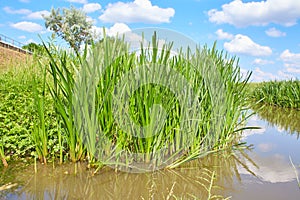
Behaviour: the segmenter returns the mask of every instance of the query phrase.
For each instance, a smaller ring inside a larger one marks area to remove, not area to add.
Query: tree
[[[64,8],[62,14],[59,8],[57,9],[52,8],[49,16],[43,16],[45,20],[45,26],[56,33],[60,37],[67,41],[72,48],[76,51],[78,51],[82,42],[86,42],[90,41],[92,37],[91,34],[92,23],[87,20],[86,14],[82,11],[75,8],[72,5],[70,9]]]
[[[22,46],[22,49],[28,50],[28,51],[39,54],[40,55],[42,55],[44,52],[44,46],[40,44],[37,44],[32,42],[26,45]]]

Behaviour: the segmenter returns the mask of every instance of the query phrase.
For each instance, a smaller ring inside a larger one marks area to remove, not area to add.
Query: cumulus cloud
[[[244,3],[242,0],[234,0],[227,4],[222,5],[222,10],[213,9],[208,11],[209,21],[214,23],[221,24],[227,23],[239,27],[245,27],[251,25],[261,26],[266,25],[272,23],[278,24],[286,26],[290,26],[295,25],[300,17],[300,0],[285,0],[284,2],[281,0],[268,0],[257,2],[252,1]]]
[[[250,136],[253,135],[260,134],[264,134],[266,130],[264,127],[259,128],[261,129],[252,129],[244,130],[242,134],[242,138],[245,139]]]
[[[34,12],[33,12],[27,15],[27,18],[30,19],[43,19],[43,15],[48,16],[46,15],[50,15],[50,12],[45,10],[40,11]]]
[[[270,47],[266,46],[262,46],[258,44],[253,41],[247,36],[239,34],[238,34],[234,36],[234,38],[229,42],[225,42],[224,44],[224,48],[229,52],[233,53],[249,55],[254,56],[267,56],[272,54],[272,51]]]
[[[139,22],[156,24],[154,23],[166,23],[170,22],[170,18],[174,16],[175,12],[174,8],[161,8],[152,4],[150,0],[135,0],[132,2],[128,2],[126,3],[122,2],[110,3],[106,8],[103,13],[99,18],[103,22],[115,23],[119,22],[120,23],[137,23]]]
[[[126,24],[122,23],[115,23],[113,26],[107,29],[107,34],[110,36],[114,36],[119,35],[123,33],[131,31],[131,30]]]
[[[7,6],[3,8],[4,11],[9,14],[29,14],[33,11],[26,9],[21,9],[15,10]]]
[[[279,58],[283,61],[285,68],[285,70],[280,73],[283,73],[290,78],[291,76],[291,74],[300,74],[300,53],[293,53],[288,49],[286,49],[286,50],[282,52]]]
[[[87,3],[89,4],[85,4],[83,7],[83,11],[87,13],[91,13],[101,9],[102,8],[100,4],[96,3]]]
[[[300,74],[300,68],[291,67],[287,67],[286,70],[287,72],[295,74],[294,73]]]
[[[126,32],[130,32],[131,30],[126,24],[122,23],[115,23],[114,25],[109,28],[104,28],[107,35],[112,37],[115,36],[120,35]],[[95,26],[92,26],[92,31],[95,38],[101,38],[103,35],[103,28]]]
[[[97,20],[89,16],[87,16],[87,21],[93,23],[91,24],[96,24],[97,22]]]
[[[296,79],[295,74],[295,72],[291,72],[293,73],[289,72],[288,73],[288,69],[290,71],[288,66],[288,68],[287,68],[284,70],[279,70],[277,74],[278,74],[278,75],[282,80],[285,79],[285,80],[290,79],[288,80],[294,79],[292,80]],[[297,69],[294,68],[290,68],[291,69],[292,69],[292,71]]]
[[[274,28],[271,28],[265,31],[266,34],[271,37],[282,37],[286,36],[286,33],[284,32],[280,32],[282,31],[275,29],[277,28],[272,27]]]
[[[253,135],[260,134],[258,135],[265,134],[266,130],[266,129],[263,124],[262,126],[261,123],[262,122],[258,116],[259,115],[252,115],[249,119],[247,123],[247,126],[255,127],[259,127],[259,129],[247,129],[242,132],[242,139],[245,139],[250,136]]]
[[[249,170],[253,172],[257,177],[263,181],[269,182],[272,183],[279,183],[290,182],[294,180],[295,180],[295,173],[288,160],[284,155],[276,154],[272,154],[269,156],[262,156],[258,154],[254,153],[250,153],[248,156],[251,158],[252,162],[246,159],[243,161],[247,167],[247,169],[246,169],[241,166],[238,167],[238,169],[239,173],[244,174],[249,174]],[[254,162],[257,165],[253,165]]]
[[[31,19],[43,19],[42,15],[49,15],[50,13],[50,12],[45,10],[33,12],[31,10],[25,9],[18,9],[16,10],[9,7],[4,7],[3,9],[6,13],[11,14],[15,14],[26,15],[26,18]]]
[[[234,37],[235,36],[231,34],[223,31],[222,29],[219,29],[215,32],[219,40],[220,38],[220,40],[227,39],[233,39]]]
[[[278,79],[278,77],[272,73],[263,71],[260,69],[262,68],[256,67],[254,71],[253,70],[253,74],[252,77],[254,82],[260,82],[268,80],[273,80]]]
[[[262,152],[269,152],[273,150],[276,146],[276,144],[270,143],[261,143],[257,145],[258,149]]]
[[[73,3],[86,4],[89,2],[86,0],[65,0],[68,2]]]
[[[280,58],[284,63],[286,67],[299,67],[300,69],[300,53],[293,53],[289,51],[291,50],[287,49],[281,53]]]
[[[257,58],[253,61],[253,64],[258,65],[263,65],[274,64],[274,61],[268,60]]]
[[[11,24],[11,27],[24,31],[31,32],[41,32],[43,29],[44,28],[40,25],[36,23],[25,21],[21,21],[23,22],[19,22],[17,23]]]

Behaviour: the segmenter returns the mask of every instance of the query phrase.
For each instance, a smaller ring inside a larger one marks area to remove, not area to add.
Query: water
[[[249,125],[254,126],[260,126],[261,130],[254,130],[246,132],[243,139],[249,144],[253,144],[254,148],[248,155],[253,162],[253,164],[247,161],[246,166],[252,171],[255,176],[251,174],[244,169],[240,167],[239,172],[241,176],[241,182],[233,184],[235,192],[227,194],[232,195],[232,199],[261,199],[270,200],[291,199],[300,200],[300,189],[296,177],[296,172],[300,177],[300,143],[299,139],[300,131],[300,112],[298,111],[266,107],[260,111],[258,115],[252,117],[249,122]],[[296,166],[296,171],[292,164],[292,162]]]
[[[245,131],[242,140],[253,145],[251,149],[239,149],[233,154],[229,152],[214,154],[199,160],[195,160],[175,170],[162,170],[154,173],[136,174],[117,172],[109,168],[105,168],[93,176],[92,171],[87,169],[83,163],[72,164],[65,164],[61,166],[49,164],[45,167],[39,163],[36,175],[32,165],[24,165],[12,166],[1,172],[0,186],[6,183],[17,183],[12,188],[0,191],[0,199],[172,199],[176,197],[180,199],[202,199],[228,197],[232,199],[249,199],[280,200],[284,199],[291,200],[300,200],[300,190],[296,177],[296,172],[300,177],[300,142],[299,138],[300,132],[300,112],[267,107],[260,111],[259,115],[254,115],[249,121],[249,126],[261,126],[260,130]]]

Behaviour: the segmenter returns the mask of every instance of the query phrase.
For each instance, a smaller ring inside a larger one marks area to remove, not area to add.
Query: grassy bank
[[[17,160],[21,159],[25,161],[29,158],[33,158],[36,156],[35,149],[35,145],[33,134],[34,125],[38,118],[37,112],[34,99],[34,94],[35,88],[39,90],[42,86],[41,73],[37,62],[33,63],[32,59],[28,59],[21,63],[12,65],[8,64],[6,70],[0,72],[0,130],[0,153],[2,160]],[[48,151],[52,153],[52,156],[55,152],[55,145],[57,138],[57,132],[55,128],[56,121],[54,117],[53,101],[48,94],[47,101],[47,111],[45,111],[45,115],[47,130],[49,134],[49,142],[47,145]]]
[[[284,81],[272,81],[259,83],[259,84],[255,86],[255,88],[252,93],[252,97],[257,101],[260,101],[265,104],[282,107],[300,109],[300,81],[298,80],[286,80]]]
[[[138,165],[145,164],[153,169],[159,165],[172,168],[193,159],[204,156],[212,152],[232,147],[238,143],[240,133],[244,126],[248,101],[245,87],[248,79],[243,80],[236,60],[213,48],[198,48],[194,53],[188,50],[171,56],[171,43],[158,50],[158,40],[154,35],[151,46],[142,47],[138,55],[134,52],[130,53],[128,45],[123,41],[104,38],[101,42],[94,45],[79,55],[58,49],[52,45],[46,46],[47,54],[42,58],[36,57],[34,62],[17,70],[12,69],[0,74],[1,83],[0,88],[1,101],[0,132],[2,140],[0,149],[2,158],[29,158],[36,157],[45,164],[49,159],[63,162],[69,160],[74,162],[85,160],[91,164],[101,165],[109,165],[119,168],[128,168],[132,169]]]

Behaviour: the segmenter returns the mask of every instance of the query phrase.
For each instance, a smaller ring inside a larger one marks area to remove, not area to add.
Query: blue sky
[[[0,33],[10,37],[25,44],[31,42],[41,43],[39,35],[45,40],[52,34],[45,27],[41,14],[47,14],[51,8],[64,7],[68,8],[72,5],[85,11],[93,24],[94,31],[98,31],[105,27],[110,35],[139,28],[150,27],[166,28],[177,31],[190,37],[201,45],[207,44],[210,48],[215,40],[219,50],[223,49],[232,55],[236,55],[240,60],[240,66],[244,73],[249,70],[253,72],[251,81],[260,81],[274,79],[300,78],[300,27],[298,23],[300,16],[300,0],[294,0],[183,0],[103,0],[54,0],[50,1],[40,0],[0,0]]]

